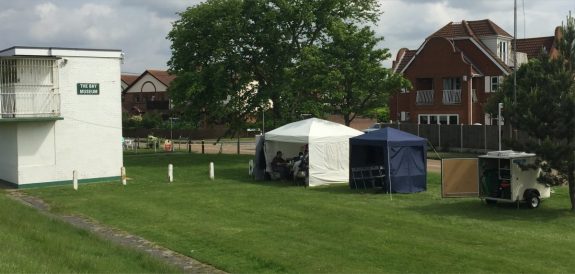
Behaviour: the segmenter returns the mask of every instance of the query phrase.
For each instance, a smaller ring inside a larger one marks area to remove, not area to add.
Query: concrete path
[[[102,238],[113,242],[122,246],[129,247],[148,254],[168,264],[170,264],[180,269],[185,273],[227,273],[217,269],[210,265],[204,264],[192,258],[155,244],[145,239],[135,235],[130,234],[121,230],[106,226],[88,218],[72,215],[61,215],[50,212],[50,208],[44,201],[40,199],[17,190],[7,190],[8,197],[34,208],[43,214],[56,219],[61,220],[75,227],[89,231]]]
[[[436,160],[428,159],[427,162],[427,167],[428,171],[434,172],[441,173],[441,162],[440,160]]]

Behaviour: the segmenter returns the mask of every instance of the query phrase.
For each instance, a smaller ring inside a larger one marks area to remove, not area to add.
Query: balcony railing
[[[443,90],[443,104],[448,105],[460,104],[461,102],[461,90]]]
[[[418,90],[416,94],[416,104],[419,105],[433,105],[434,101],[434,90]]]
[[[21,118],[37,118],[60,117],[60,110],[59,77],[58,60],[51,58],[7,57],[0,57],[0,119]]]
[[[60,117],[60,94],[53,92],[36,92],[32,93],[28,92],[15,92],[9,93],[0,91],[0,119],[15,118],[35,118],[56,117]]]

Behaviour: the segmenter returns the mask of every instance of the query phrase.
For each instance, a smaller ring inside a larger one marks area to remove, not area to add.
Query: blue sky
[[[3,1],[0,15],[0,49],[16,46],[43,46],[122,49],[125,54],[124,72],[140,73],[146,69],[166,69],[170,53],[170,44],[166,37],[171,28],[171,22],[177,19],[177,13],[200,2],[200,0],[56,0],[49,1],[27,0]],[[416,49],[428,35],[451,21],[490,19],[510,33],[513,34],[513,0],[450,0],[440,1],[418,0],[389,0],[381,2],[383,12],[378,23],[374,28],[379,36],[386,37],[380,46],[388,48],[393,55],[402,47]],[[553,35],[554,28],[562,23],[570,10],[575,13],[575,0],[518,0],[518,38]],[[389,67],[391,60],[384,64]]]

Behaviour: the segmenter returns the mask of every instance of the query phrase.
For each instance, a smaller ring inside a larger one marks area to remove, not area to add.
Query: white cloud
[[[123,71],[140,73],[147,68],[165,69],[170,56],[170,44],[166,37],[171,28],[171,23],[178,18],[176,14],[203,1],[199,0],[56,0],[20,0],[16,1],[4,1],[0,14],[0,49],[16,46],[48,46],[122,49],[126,55]],[[488,0],[476,1],[450,0],[380,0],[384,12],[379,23],[374,28],[377,34],[386,38],[381,47],[389,48],[394,56],[401,47],[413,49],[417,48],[427,36],[451,21],[472,20],[489,18],[509,32],[513,33],[513,1]],[[527,37],[552,35],[555,26],[560,25],[569,10],[575,11],[575,2],[571,0],[551,0],[543,1],[525,0],[525,24]],[[523,15],[521,5],[523,1],[519,1],[518,37],[523,37]]]

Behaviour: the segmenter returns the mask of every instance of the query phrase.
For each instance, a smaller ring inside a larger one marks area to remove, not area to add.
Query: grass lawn
[[[550,272],[572,272],[575,267],[573,248],[575,244],[575,215],[570,213],[566,189],[560,188],[535,211],[510,205],[487,206],[478,199],[440,199],[439,174],[428,174],[428,192],[405,195],[393,195],[393,201],[385,194],[361,193],[351,191],[344,185],[307,189],[280,182],[254,182],[247,174],[248,156],[224,155],[173,154],[169,155],[133,155],[124,157],[130,183],[125,187],[116,182],[80,186],[79,191],[74,192],[71,186],[28,190],[32,194],[44,198],[58,211],[87,215],[104,223],[129,231],[167,247],[230,272],[251,273],[297,272],[301,273],[320,272],[364,273],[369,272],[524,272],[533,273]],[[165,183],[168,163],[174,163],[175,183]],[[208,180],[208,164],[211,160],[215,163],[216,181]]]
[[[99,239],[82,230],[76,229],[64,223],[50,218],[40,214],[35,210],[10,199],[0,189],[0,273],[86,273],[111,273],[174,272],[178,270],[161,263],[147,255],[120,247]]]

